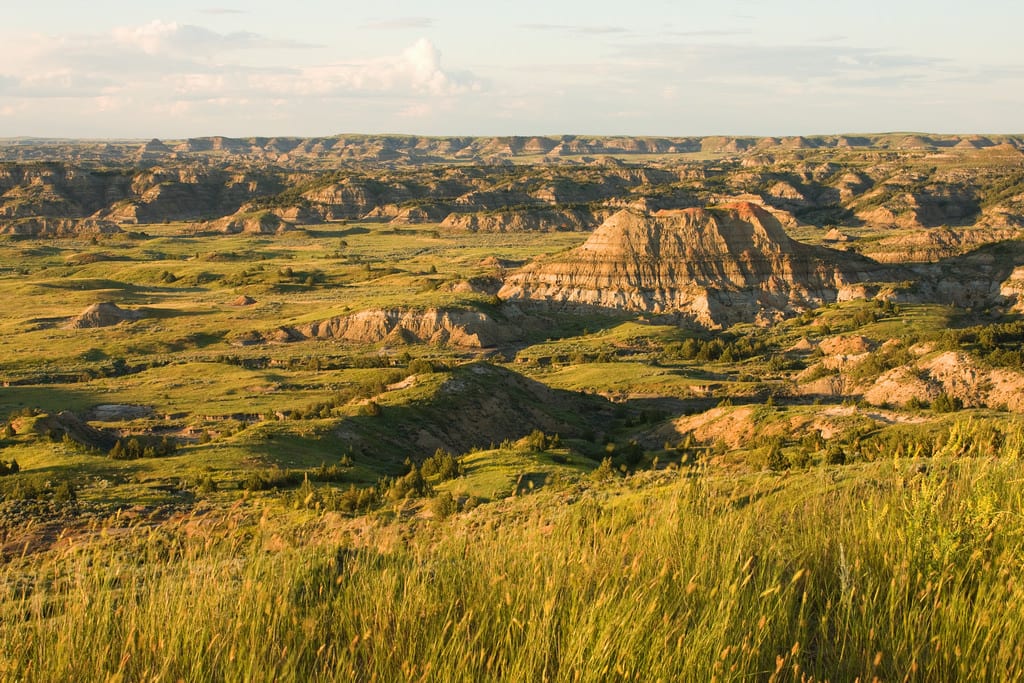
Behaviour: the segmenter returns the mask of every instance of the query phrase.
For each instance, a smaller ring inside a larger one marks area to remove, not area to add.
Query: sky
[[[1024,43],[1019,36],[1024,6],[1019,0],[830,0],[720,0],[701,2],[682,0],[451,0],[443,3],[407,0],[346,1],[254,0],[230,5],[231,0],[43,0],[9,7],[0,26],[0,137],[177,138],[204,136],[322,136],[343,133],[403,133],[423,135],[803,135],[863,132],[1024,133]]]

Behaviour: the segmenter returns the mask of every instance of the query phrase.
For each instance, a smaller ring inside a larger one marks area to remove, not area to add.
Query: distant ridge
[[[623,156],[693,154],[735,155],[823,148],[870,148],[886,150],[938,150],[958,147],[979,149],[1006,144],[1024,150],[1024,134],[1003,135],[971,134],[960,135],[896,132],[873,134],[845,134],[778,137],[766,136],[611,136],[562,135],[552,136],[434,136],[367,134],[345,134],[317,137],[241,137],[211,136],[182,139],[118,140],[87,140],[44,138],[0,138],[0,161],[70,159],[112,162],[129,161],[156,163],[161,159],[218,158],[226,157],[286,164],[301,161],[353,161],[395,163],[424,163],[444,161],[492,162],[503,159],[543,157],[553,159],[591,155]]]

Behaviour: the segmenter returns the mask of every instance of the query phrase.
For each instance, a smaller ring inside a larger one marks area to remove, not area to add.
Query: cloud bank
[[[743,30],[683,29],[653,26],[645,30],[605,24],[521,24],[477,46],[477,63],[454,69],[431,38],[401,42],[407,31],[431,31],[443,43],[467,38],[443,32],[444,26],[430,17],[406,16],[354,23],[330,45],[247,31],[223,31],[185,22],[155,20],[90,34],[17,35],[0,31],[0,136],[181,137],[196,135],[320,135],[341,132],[406,132],[426,134],[650,134],[657,135],[748,134],[785,135],[802,133],[906,129],[956,131],[1011,132],[1024,99],[1024,71],[1016,64],[971,65],[962,60],[852,45],[845,38],[801,44],[764,44]],[[531,33],[537,50],[521,50],[516,43]]]
[[[105,34],[64,36],[35,35],[0,43],[0,131],[6,118],[9,124],[54,124],[62,111],[67,118],[63,125],[64,135],[84,135],[89,129],[102,136],[139,136],[208,133],[222,128],[225,121],[248,122],[247,127],[277,126],[301,133],[293,123],[299,111],[314,112],[329,126],[327,111],[352,104],[380,120],[386,115],[405,122],[452,108],[451,100],[484,91],[484,81],[468,71],[449,70],[443,65],[441,51],[424,37],[392,55],[319,63],[316,59],[325,47],[243,31],[222,33],[197,25],[156,20],[142,25],[115,27]],[[410,27],[429,25],[429,20],[414,18],[401,22]],[[343,116],[325,132],[347,128]],[[54,134],[27,128],[16,134]],[[54,103],[54,99],[72,102],[72,109]]]

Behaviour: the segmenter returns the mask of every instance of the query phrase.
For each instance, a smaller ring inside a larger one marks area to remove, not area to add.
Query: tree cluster
[[[108,454],[111,459],[120,460],[131,460],[145,458],[165,457],[176,454],[178,447],[177,443],[165,436],[159,439],[154,437],[138,436],[118,439]]]

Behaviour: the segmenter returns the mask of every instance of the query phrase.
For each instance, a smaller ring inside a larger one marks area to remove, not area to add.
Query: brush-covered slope
[[[776,218],[759,206],[744,202],[707,209],[697,208],[659,212],[649,215],[621,210],[606,221],[583,245],[562,255],[535,262],[509,277],[498,296],[507,300],[530,300],[657,313],[680,313],[710,327],[757,319],[770,320],[786,313],[836,300],[849,285],[884,278],[881,267],[872,261],[847,254],[799,243],[789,238]]]
[[[574,392],[553,389],[510,370],[486,363],[471,363],[449,371],[414,377],[404,385],[375,398],[380,413],[347,418],[337,430],[337,435],[357,451],[386,461],[388,453],[425,458],[438,447],[461,453],[521,438],[536,429],[565,437],[578,437],[585,433],[593,433],[612,419],[612,407],[606,399]]]

